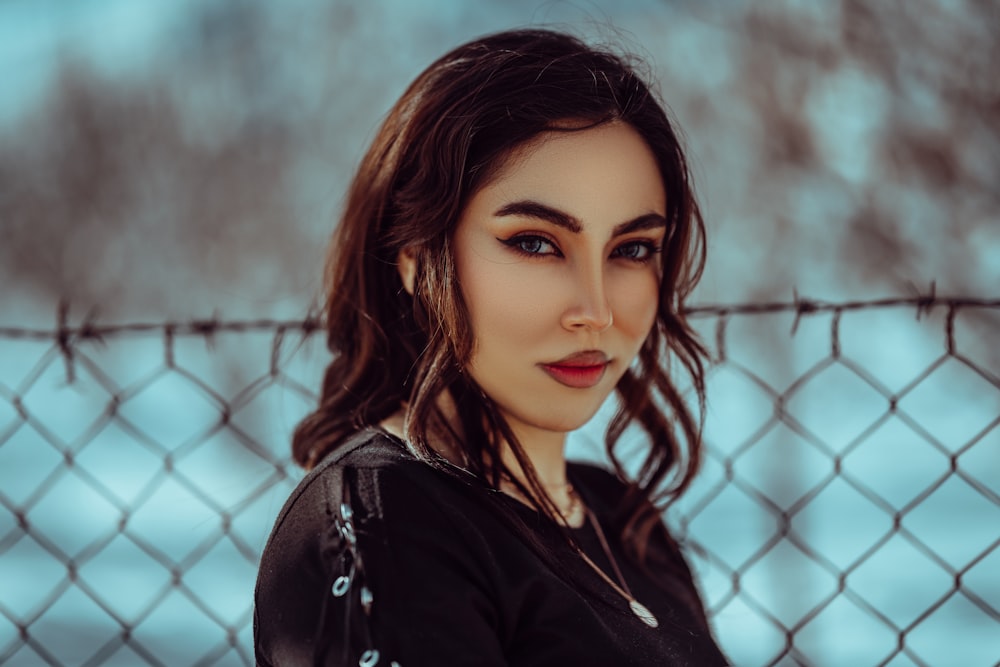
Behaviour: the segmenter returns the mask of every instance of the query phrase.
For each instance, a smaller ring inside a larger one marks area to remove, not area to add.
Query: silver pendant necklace
[[[614,571],[619,584],[612,580],[588,555],[579,549],[579,553],[586,563],[620,595],[627,601],[630,609],[634,615],[650,627],[654,628],[658,627],[658,620],[650,610],[636,599],[629,588],[611,551],[606,538],[596,518],[588,508],[584,507],[584,511],[596,533],[606,556]]]

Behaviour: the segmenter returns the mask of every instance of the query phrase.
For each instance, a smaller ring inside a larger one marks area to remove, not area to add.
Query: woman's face
[[[661,249],[666,231],[664,187],[653,154],[633,127],[620,122],[580,131],[545,133],[512,156],[496,177],[472,196],[456,227],[454,250],[462,293],[471,316],[474,345],[467,371],[499,407],[522,443],[545,432],[563,433],[580,427],[593,416],[637,354],[657,315]]]

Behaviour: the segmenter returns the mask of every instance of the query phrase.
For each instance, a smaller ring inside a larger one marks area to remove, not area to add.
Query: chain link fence
[[[694,487],[667,515],[688,547],[720,642],[738,667],[785,665],[1000,666],[1000,305],[1000,300],[929,298],[828,304],[811,301],[691,309],[693,318],[712,348],[705,430],[707,462]],[[290,430],[312,405],[327,356],[315,322],[245,321],[101,326],[89,320],[71,327],[65,307],[54,330],[0,328],[0,665],[251,665],[251,602],[257,559],[275,514],[301,475],[287,457]],[[572,436],[571,455],[599,459],[599,427]]]

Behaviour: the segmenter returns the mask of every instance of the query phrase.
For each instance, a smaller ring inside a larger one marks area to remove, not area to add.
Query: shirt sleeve
[[[262,557],[255,603],[255,650],[258,667],[289,667],[305,665],[376,667],[476,666],[495,667],[506,665],[496,602],[495,561],[488,544],[467,514],[463,495],[436,471],[412,466],[361,468],[333,466],[311,480],[284,508]]]
[[[339,602],[356,606],[352,613],[368,625],[369,650],[378,652],[379,664],[404,666],[449,665],[505,666],[495,583],[488,572],[492,555],[466,516],[429,488],[418,483],[400,470],[377,469],[352,481],[350,503],[356,519],[357,542],[355,567],[357,594]]]

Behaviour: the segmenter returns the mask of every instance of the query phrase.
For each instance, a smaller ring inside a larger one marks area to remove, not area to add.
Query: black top
[[[631,591],[660,620],[658,628],[650,628],[632,613],[626,601],[589,567],[552,522],[510,497],[463,481],[415,459],[400,442],[375,430],[362,433],[330,455],[302,480],[281,511],[262,557],[255,596],[254,630],[256,659],[259,667],[288,667],[301,665],[498,666],[525,667],[575,665],[710,666],[727,664],[712,638],[688,568],[666,531],[655,533],[649,547],[673,565],[652,573],[658,583],[627,560],[607,522],[626,487],[608,472],[593,466],[570,462],[567,473],[578,494],[600,522]],[[559,564],[559,575],[496,509],[496,502],[508,503]],[[583,550],[612,578],[616,578],[592,527],[586,523],[572,532]]]

